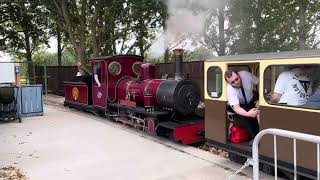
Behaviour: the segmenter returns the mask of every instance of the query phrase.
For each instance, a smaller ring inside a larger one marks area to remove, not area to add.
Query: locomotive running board
[[[132,110],[134,112],[147,115],[147,116],[152,117],[164,116],[169,115],[169,112],[157,111],[152,111],[150,112],[145,110],[144,108],[140,107],[133,107],[121,105],[117,103],[108,103],[109,108],[110,107],[114,107],[116,108]]]
[[[68,101],[64,101],[64,106],[68,106],[69,107],[78,109],[84,111],[96,114],[96,112],[94,111],[96,111],[94,106],[92,105],[88,105],[74,102]]]

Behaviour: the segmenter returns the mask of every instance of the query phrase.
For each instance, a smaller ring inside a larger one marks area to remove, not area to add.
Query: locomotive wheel
[[[135,120],[134,120],[132,125],[133,127],[134,128],[138,130],[140,130],[140,127],[139,122],[138,122]]]
[[[7,118],[1,118],[0,121],[6,123],[11,122],[17,120],[15,118],[9,117]]]
[[[105,119],[106,116],[104,111],[100,110],[98,110],[97,113],[97,115],[101,116],[99,117],[104,117]]]
[[[146,119],[147,123],[147,129],[146,127],[148,134],[152,135],[156,135],[155,124],[155,120],[152,118],[148,118]]]
[[[270,175],[274,175],[275,174],[274,169],[274,167],[266,164],[262,164],[261,170],[265,173]]]
[[[229,153],[228,156],[230,160],[230,161],[235,162],[236,162],[236,158],[237,159],[235,154],[233,153]]]
[[[284,177],[290,180],[294,180],[294,173],[284,170],[279,170]],[[312,180],[309,178],[298,175],[297,176],[297,180]]]
[[[172,132],[170,132],[168,137],[170,141],[175,142],[174,135],[174,133]]]
[[[233,153],[229,152],[229,155],[228,156],[231,161],[241,164],[244,164],[246,162],[247,158],[244,157]]]

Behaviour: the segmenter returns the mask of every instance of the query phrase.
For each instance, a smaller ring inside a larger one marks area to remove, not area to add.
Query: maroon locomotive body
[[[184,78],[181,72],[182,58],[183,50],[175,50],[176,60],[176,73],[174,79],[155,79],[155,65],[148,63],[143,63],[143,57],[131,55],[123,55],[108,57],[94,58],[89,61],[92,65],[93,76],[88,76],[78,77],[77,80],[70,82],[65,82],[65,105],[88,110],[93,111],[110,118],[143,130],[151,134],[168,137],[173,140],[185,144],[191,144],[203,141],[204,123],[203,119],[194,113],[200,100],[200,89],[194,81]],[[95,75],[101,83],[100,87],[96,81]]]

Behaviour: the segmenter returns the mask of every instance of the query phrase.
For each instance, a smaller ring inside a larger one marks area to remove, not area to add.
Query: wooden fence
[[[45,86],[45,74],[47,77],[47,89],[48,93],[56,94],[57,95],[64,96],[64,86],[63,82],[72,80],[74,78],[78,71],[77,66],[47,66],[46,69],[46,74],[44,71],[44,67],[42,66],[36,66],[35,71],[36,71],[37,83],[42,84],[44,88]]]
[[[46,66],[46,74],[48,78],[47,81],[47,88],[48,92],[54,94],[64,96],[64,92],[63,83],[65,81],[69,81],[74,78],[77,72],[77,66]],[[203,61],[197,61],[193,62],[185,62],[182,66],[183,72],[189,79],[193,79],[199,86],[201,91],[201,99],[203,99],[203,92],[204,92],[203,88],[204,84],[203,69],[203,65],[204,65]],[[175,73],[175,63],[167,63],[165,64],[156,64],[156,78],[160,79],[161,78],[166,75],[170,78],[173,78]],[[43,66],[37,66],[35,70],[38,84],[43,84],[43,87],[45,87],[45,82],[44,77],[45,75]]]

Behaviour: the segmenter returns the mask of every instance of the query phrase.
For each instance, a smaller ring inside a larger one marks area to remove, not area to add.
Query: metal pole
[[[259,134],[264,131],[261,131],[254,139],[253,145],[252,148],[253,164],[253,179],[255,180],[259,180],[259,160],[258,145],[260,140],[263,135],[264,134]]]
[[[319,160],[320,156],[319,158],[320,155],[320,151],[319,153],[320,148],[319,150],[319,144],[317,144],[317,180],[320,180],[320,158]]]
[[[274,166],[275,176],[275,180],[277,180],[277,142],[276,135],[274,135]]]
[[[32,62],[33,66],[33,78],[34,86],[36,83],[36,77],[35,68],[35,64],[36,63]]]
[[[44,79],[45,91],[45,95],[49,94],[48,93],[48,91],[47,84],[48,84],[47,81],[47,69],[46,65],[43,66],[44,70]]]
[[[297,160],[296,145],[296,139],[294,139],[293,143],[294,141],[294,180],[297,180]]]

